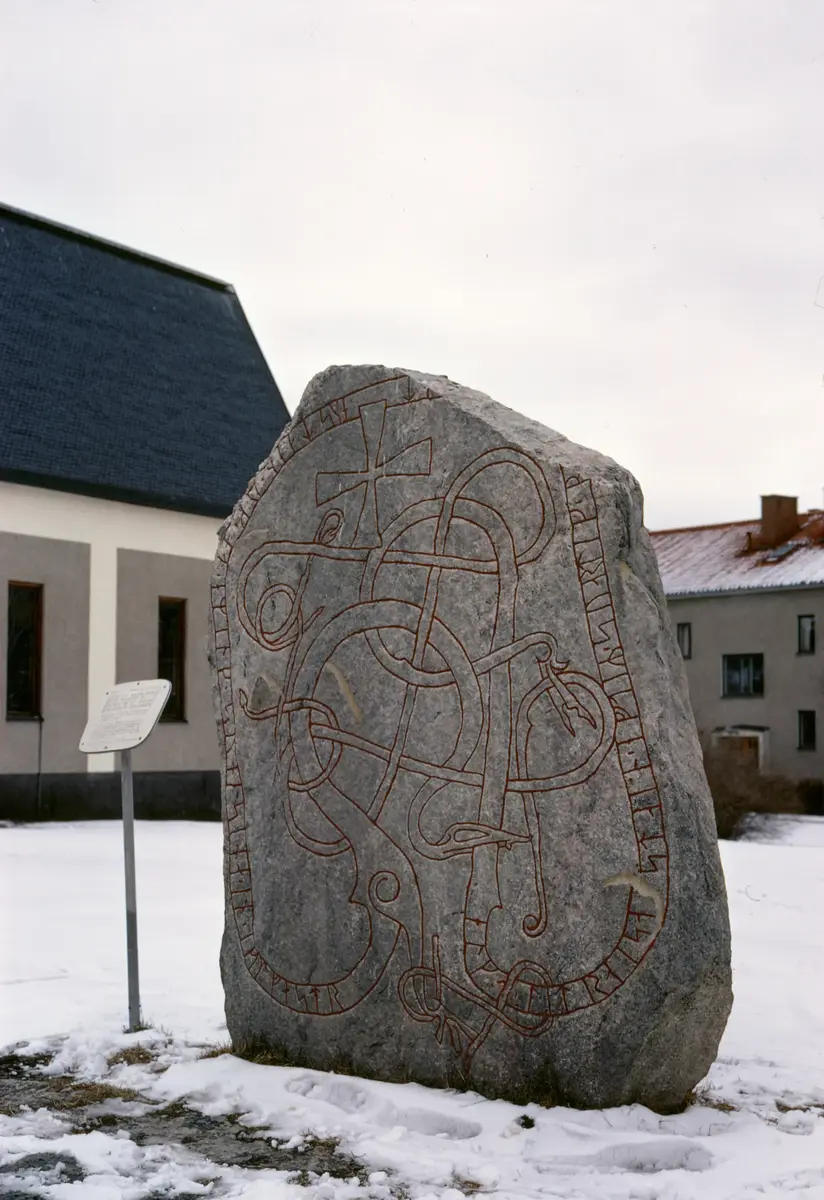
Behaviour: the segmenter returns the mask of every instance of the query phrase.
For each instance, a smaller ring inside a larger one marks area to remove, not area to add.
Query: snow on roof
[[[758,520],[662,531],[651,533],[665,592],[669,596],[812,586],[824,586],[824,542],[820,537],[824,515],[821,511],[800,515],[801,527],[796,535],[772,550],[747,550],[748,534],[757,539],[761,526]]]

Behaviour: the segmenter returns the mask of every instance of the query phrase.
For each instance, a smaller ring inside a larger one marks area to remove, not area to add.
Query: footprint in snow
[[[353,1082],[316,1075],[306,1074],[291,1080],[286,1086],[287,1090],[306,1098],[331,1104],[347,1114],[363,1112],[372,1101],[376,1111],[370,1115],[372,1122],[380,1127],[391,1128],[402,1126],[411,1131],[428,1136],[439,1136],[454,1140],[464,1140],[478,1136],[483,1128],[478,1123],[432,1109],[414,1108],[400,1108],[370,1096],[368,1092]]]
[[[553,1172],[564,1166],[607,1172],[621,1171],[642,1174],[650,1174],[673,1170],[704,1171],[710,1168],[714,1161],[713,1155],[706,1149],[685,1139],[663,1139],[641,1143],[617,1144],[605,1147],[593,1154],[555,1157],[535,1166],[542,1173]]]

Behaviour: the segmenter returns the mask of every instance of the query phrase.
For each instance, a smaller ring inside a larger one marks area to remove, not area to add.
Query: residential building
[[[824,511],[799,514],[795,497],[768,495],[761,498],[761,520],[662,531],[652,534],[672,622],[684,658],[692,703],[701,742],[706,747],[724,740],[723,748],[768,774],[795,780],[824,780]]]
[[[218,750],[205,648],[210,578],[219,528],[289,418],[282,398],[231,285],[13,209],[0,206],[0,695],[0,817],[92,815],[120,810],[114,756],[82,756],[77,747],[89,712],[115,682],[166,676],[174,688],[159,728],[134,755],[138,810],[181,815],[219,809]]]

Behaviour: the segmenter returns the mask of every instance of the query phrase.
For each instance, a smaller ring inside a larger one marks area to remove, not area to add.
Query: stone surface
[[[384,367],[334,367],[312,380],[292,421],[222,530],[212,587],[212,657],[224,768],[226,920],[222,959],[228,1027],[235,1043],[266,1042],[309,1065],[589,1107],[640,1101],[662,1110],[679,1104],[712,1063],[731,1005],[728,913],[712,812],[685,680],[642,515],[640,487],[617,463],[447,380]]]

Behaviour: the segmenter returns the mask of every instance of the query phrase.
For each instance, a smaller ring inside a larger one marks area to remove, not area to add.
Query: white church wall
[[[107,688],[116,683],[117,629],[117,549],[176,555],[205,560],[214,559],[220,519],[163,510],[0,481],[0,532],[89,544],[90,554],[89,654],[86,705],[96,705]],[[114,755],[89,756],[88,770],[107,772],[115,769]]]

